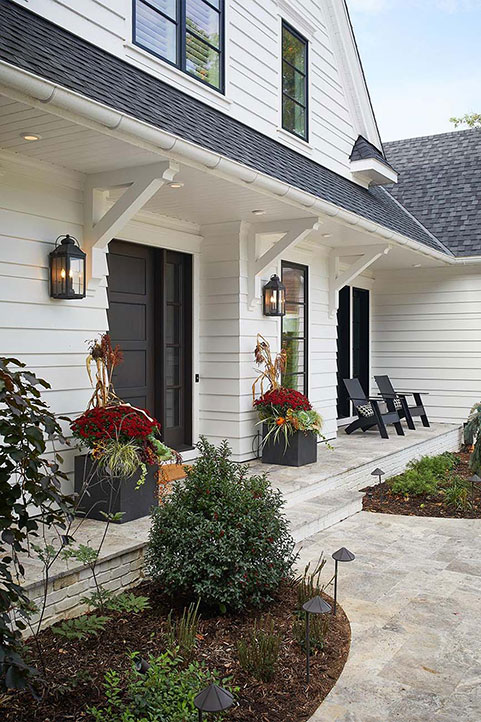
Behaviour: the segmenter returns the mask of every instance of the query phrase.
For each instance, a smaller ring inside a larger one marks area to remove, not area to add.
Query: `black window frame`
[[[285,268],[294,269],[302,271],[304,275],[304,298],[303,302],[289,300],[287,286],[286,289],[286,304],[295,304],[304,307],[304,312],[303,335],[295,338],[303,341],[304,359],[303,370],[291,375],[303,376],[304,382],[302,391],[307,397],[309,392],[309,298],[309,268],[307,265],[281,260],[281,278],[284,279],[284,272]],[[281,319],[281,347],[284,343],[284,316]]]
[[[216,48],[204,38],[198,38],[219,53],[219,88],[189,71],[186,66],[187,61],[186,54],[186,36],[188,31],[192,36],[197,36],[191,29],[187,30],[186,17],[186,0],[175,0],[177,11],[177,20],[174,21],[148,0],[132,0],[132,40],[133,44],[171,66],[176,68],[190,77],[221,94],[225,94],[225,0],[219,0],[219,9],[209,0],[201,0],[219,15],[219,31],[220,35],[219,48]],[[176,25],[176,62],[172,61],[139,42],[136,37],[136,20],[138,3],[144,5]]]
[[[282,19],[281,34],[281,101],[282,127],[285,131],[306,142],[309,142],[309,41],[288,22]],[[286,30],[296,38],[301,41],[304,46],[305,50],[304,60],[305,64],[305,74],[284,58],[283,48],[284,32]],[[300,102],[284,91],[284,62],[295,70],[294,71],[304,76],[304,88],[305,106]],[[303,109],[305,114],[304,119],[304,134],[302,135],[290,128],[286,127],[285,121],[284,102],[285,98],[287,98]]]

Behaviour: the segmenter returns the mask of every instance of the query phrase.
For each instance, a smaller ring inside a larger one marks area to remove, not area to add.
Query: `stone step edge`
[[[369,472],[366,476],[365,482],[359,480],[361,486],[370,486],[370,471],[372,466],[380,465],[383,459],[391,457],[394,459],[399,455],[403,454],[407,451],[412,451],[411,457],[415,456],[415,449],[432,442],[438,442],[448,435],[454,434],[458,435],[461,431],[461,427],[458,429],[451,429],[431,439],[425,439],[412,446],[389,453],[370,461],[357,466],[351,466],[331,476],[314,479],[305,487],[288,492],[284,492],[281,487],[280,489],[286,501],[286,509],[290,508],[295,504],[317,497],[321,493],[326,493],[336,488],[340,491],[345,491],[357,489],[356,479],[363,471],[369,467]],[[346,477],[351,477],[351,483],[342,480]],[[275,481],[271,478],[271,484],[275,487]]]
[[[291,529],[291,533],[296,543],[297,544],[314,535],[354,515],[362,510],[362,493],[354,492],[351,499],[342,503],[338,506],[324,513],[320,512],[319,517]]]

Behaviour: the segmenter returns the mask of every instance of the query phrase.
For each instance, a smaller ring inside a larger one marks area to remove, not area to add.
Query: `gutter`
[[[37,108],[47,104],[53,113],[80,116],[98,127],[109,130],[111,134],[125,140],[124,135],[142,141],[172,159],[212,171],[228,180],[240,181],[264,193],[284,199],[317,215],[325,215],[334,218],[349,226],[355,226],[385,241],[390,241],[447,264],[468,263],[481,263],[481,258],[457,258],[413,240],[378,223],[371,221],[268,175],[243,165],[216,152],[205,149],[135,118],[19,68],[0,60],[0,82],[28,98],[22,102],[37,101]]]

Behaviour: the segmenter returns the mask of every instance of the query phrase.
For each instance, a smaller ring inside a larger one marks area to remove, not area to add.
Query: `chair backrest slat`
[[[350,398],[355,408],[362,405],[368,404],[369,402],[358,378],[354,378],[352,379],[344,379],[343,381],[345,385]]]
[[[374,376],[377,385],[381,394],[381,396],[386,397],[391,397],[395,396],[395,391],[391,381],[388,375]]]

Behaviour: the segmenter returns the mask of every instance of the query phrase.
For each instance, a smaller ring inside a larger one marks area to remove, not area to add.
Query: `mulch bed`
[[[389,514],[452,518],[481,518],[481,485],[475,485],[473,495],[469,494],[469,506],[465,509],[449,506],[444,502],[442,494],[428,495],[405,496],[401,494],[392,492],[388,483],[384,483],[367,487],[362,490],[365,494],[363,498],[363,510],[373,512]],[[469,467],[469,454],[461,451],[458,455],[461,463],[453,470],[452,475],[468,479],[473,473]]]
[[[236,649],[237,643],[260,615],[259,611],[239,616],[226,615],[200,619],[200,639],[194,657],[219,673],[220,677],[232,676],[231,685],[241,687],[236,699],[239,705],[229,712],[228,719],[240,722],[306,722],[331,689],[342,671],[348,655],[350,643],[350,624],[339,604],[336,617],[331,615],[324,649],[311,658],[311,675],[309,688],[305,683],[305,655],[292,633],[297,599],[295,586],[287,585],[280,590],[278,599],[263,610],[274,618],[276,632],[281,634],[283,641],[277,670],[273,681],[266,683],[256,681],[239,666]],[[114,614],[105,631],[96,638],[70,642],[55,636],[51,630],[45,630],[39,637],[46,665],[46,679],[56,684],[45,690],[39,702],[26,692],[9,693],[0,699],[0,718],[5,722],[67,722],[93,719],[84,711],[88,705],[102,705],[105,701],[102,685],[106,669],[126,670],[130,664],[126,653],[138,650],[144,656],[157,655],[164,651],[163,630],[170,605],[150,583],[144,583],[135,592],[150,597],[151,608],[137,615]],[[80,669],[85,676],[71,689],[72,682]],[[30,649],[34,662],[37,656],[32,644]]]

